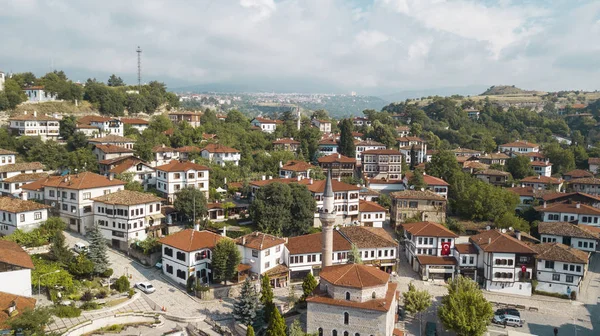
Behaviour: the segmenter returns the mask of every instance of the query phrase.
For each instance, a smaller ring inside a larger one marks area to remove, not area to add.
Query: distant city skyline
[[[301,1],[293,0],[258,0],[173,2],[152,0],[142,2],[109,0],[101,2],[47,1],[38,0],[20,1],[1,0],[0,28],[4,33],[0,50],[0,70],[18,72],[31,71],[40,76],[53,69],[64,70],[74,81],[95,78],[104,81],[113,73],[121,77],[129,84],[137,83],[137,45],[142,47],[142,81],[158,80],[166,83],[170,89],[197,86],[202,91],[255,91],[335,93],[384,96],[400,92],[449,92],[475,94],[482,88],[492,85],[515,85],[521,88],[550,91],[577,89],[595,91],[600,70],[597,41],[600,36],[600,1],[535,1],[487,0],[483,1],[397,0],[346,1],[338,0]]]

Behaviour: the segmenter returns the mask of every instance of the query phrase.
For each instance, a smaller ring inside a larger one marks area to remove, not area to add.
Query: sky
[[[255,91],[345,93],[380,95],[410,90],[498,85],[515,85],[522,88],[552,91],[567,89],[596,90],[600,84],[600,1],[568,0],[537,1],[487,0],[230,0],[105,0],[101,1],[57,0],[0,0],[0,70],[7,72],[31,71],[39,75],[54,69],[64,70],[71,79],[83,81],[91,77],[105,81],[112,72],[133,84],[137,81],[137,45],[142,48],[142,81],[158,80],[166,83],[171,89],[193,85],[208,89]]]

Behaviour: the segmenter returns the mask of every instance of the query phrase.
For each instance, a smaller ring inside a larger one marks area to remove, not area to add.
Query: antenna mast
[[[142,50],[139,45],[136,50],[137,54],[137,62],[138,80],[138,89],[140,92],[141,94],[141,56]]]

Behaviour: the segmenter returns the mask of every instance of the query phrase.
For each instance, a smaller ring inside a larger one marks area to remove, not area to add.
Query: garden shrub
[[[93,300],[94,296],[90,290],[87,290],[87,291],[83,293],[80,299],[82,301],[89,301]]]
[[[82,314],[81,313],[82,310],[76,307],[72,306],[67,306],[59,305],[54,308],[54,313],[57,317],[62,318],[71,318],[78,317]]]
[[[112,276],[114,272],[112,268],[108,268],[106,271],[99,275],[104,278],[108,278]]]
[[[86,302],[80,306],[80,309],[85,310],[92,310],[99,309],[101,305],[96,302]]]
[[[135,292],[133,288],[130,288],[128,292],[128,297],[131,298],[135,295]]]
[[[97,294],[96,292],[96,298],[101,299],[106,298],[108,296],[108,292],[105,290],[104,289],[100,290]]]
[[[122,293],[127,291],[130,287],[130,283],[127,277],[123,275],[117,279],[113,286],[114,289]]]

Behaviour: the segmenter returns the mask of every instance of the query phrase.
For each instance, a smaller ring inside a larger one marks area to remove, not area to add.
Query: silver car
[[[493,318],[492,322],[496,324],[507,326],[518,327],[523,327],[523,321],[520,317],[512,315],[495,315]]]
[[[138,282],[140,283],[136,283],[135,286],[137,288],[143,292],[147,294],[153,293],[156,290],[151,283],[147,282]]]

